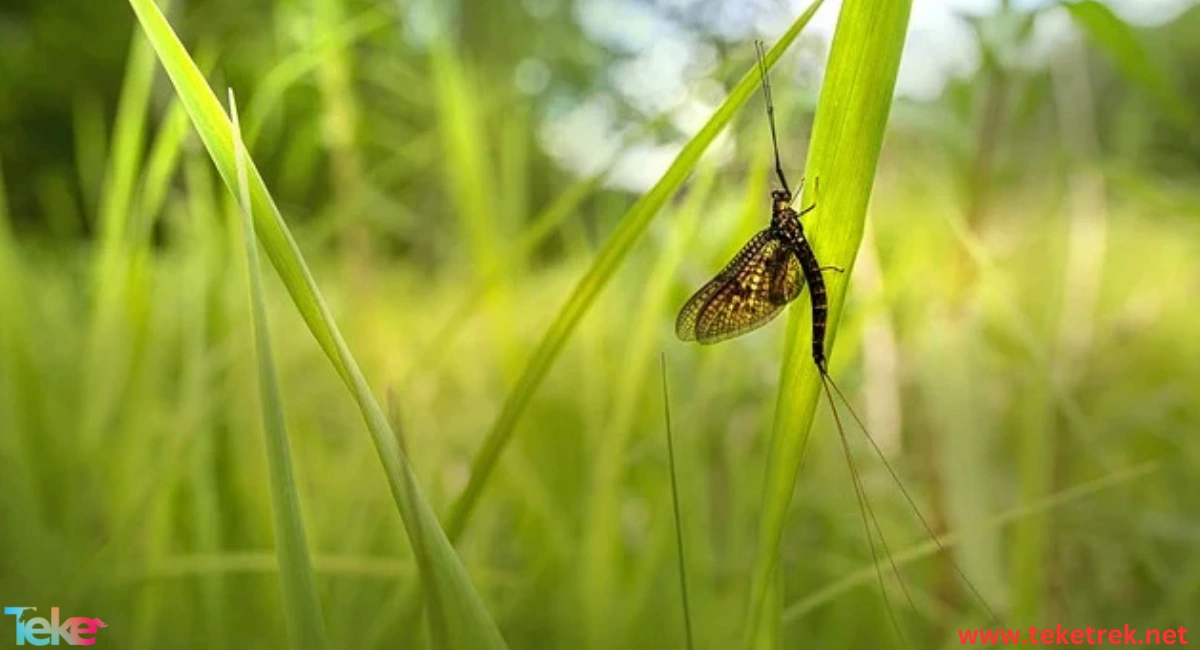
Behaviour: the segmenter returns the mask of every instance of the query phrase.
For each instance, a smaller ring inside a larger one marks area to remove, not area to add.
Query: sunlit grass
[[[130,475],[105,491],[115,507],[90,513],[46,494],[9,513],[31,533],[6,537],[6,572],[18,586],[48,579],[40,565],[60,556],[86,558],[90,538],[55,535],[40,522],[48,512],[118,530],[149,478],[169,487],[150,494],[152,525],[135,525],[126,548],[148,552],[120,553],[84,587],[80,606],[137,621],[127,629],[110,628],[112,642],[146,647],[178,629],[201,629],[207,621],[180,609],[195,601],[200,581],[221,577],[230,630],[281,642],[283,629],[269,561],[238,569],[245,553],[268,551],[265,467],[253,403],[237,395],[253,388],[249,330],[232,324],[246,318],[243,279],[200,262],[207,253],[197,246],[183,258],[158,260],[150,266],[155,285],[173,289],[153,302],[154,336],[118,414],[124,426],[77,477],[49,473],[59,464],[81,462],[62,446],[70,419],[42,408],[51,432],[32,449],[57,449],[53,460],[20,463],[2,479],[8,484],[27,471],[62,483]],[[1086,595],[1075,589],[1070,619],[1084,623],[1120,616],[1169,624],[1184,614],[1196,580],[1193,560],[1167,533],[1133,537],[1139,502],[1153,502],[1166,521],[1186,531],[1186,488],[1200,451],[1186,433],[1197,350],[1186,336],[1186,288],[1156,288],[1150,277],[1196,275],[1185,237],[1196,234],[1184,220],[1152,228],[1125,214],[1114,233],[1136,243],[1116,254],[1099,318],[1102,340],[1123,340],[1102,357],[1086,392],[1076,396],[1093,424],[1087,435],[1106,461],[1075,451],[1065,457],[1063,490],[1155,458],[1166,463],[1154,473],[1054,507],[1055,528],[1082,556],[1067,569],[1083,586],[1097,580],[1101,593]],[[579,610],[562,603],[579,589],[579,550],[592,543],[572,513],[587,512],[600,447],[610,444],[611,424],[588,416],[624,393],[617,364],[603,366],[583,393],[574,379],[590,368],[588,347],[624,346],[627,321],[606,318],[603,328],[584,325],[527,415],[527,436],[501,464],[497,482],[463,551],[468,568],[514,647],[566,647],[575,636]],[[690,285],[684,278],[658,307],[637,306],[642,268],[653,268],[655,252],[648,247],[635,255],[600,309],[658,313],[655,341],[670,354],[673,409],[698,642],[737,638],[743,590],[739,588],[752,554],[770,405],[779,325],[700,362],[671,347],[670,317]],[[332,639],[346,639],[367,628],[391,629],[393,594],[416,580],[373,450],[355,432],[357,416],[316,346],[306,340],[277,281],[266,284],[289,429],[294,434],[298,481],[313,535],[316,568]],[[836,645],[886,644],[886,628],[846,624],[879,607],[853,502],[840,453],[822,417],[799,489],[820,498],[801,499],[793,509],[782,555],[787,636]],[[658,399],[647,389],[631,407],[630,433],[608,545],[603,547],[620,600],[593,626],[620,626],[626,638],[664,645],[682,643]],[[411,378],[404,408],[416,470],[443,509],[463,485],[464,470],[499,402],[505,373],[492,354],[486,319],[470,320],[437,373]],[[381,385],[397,384],[425,334],[470,290],[452,283],[430,287],[401,268],[383,268],[379,287],[366,293],[335,286],[330,298],[360,350],[366,371]],[[936,307],[938,260],[946,254],[944,229],[910,226],[929,205],[903,200],[903,189],[882,189],[897,200],[877,211],[881,250],[917,247],[924,255],[884,256],[884,272],[898,284],[925,285],[926,291],[892,293],[906,372],[917,378],[937,375],[938,368],[920,354],[923,314]],[[36,351],[53,336],[61,350],[78,349],[82,341],[54,325],[70,285],[46,280],[47,261],[23,260],[38,289],[22,318]],[[506,316],[516,322],[549,318],[554,299],[567,294],[579,264],[528,276]],[[926,542],[877,466],[866,479],[898,556]],[[1046,246],[1004,251],[1014,231],[990,243],[1004,265],[1021,258],[1029,270],[1006,276],[1004,299],[1035,315],[1036,302],[1021,295],[1044,284],[1034,267],[1051,262]],[[970,344],[985,353],[988,391],[1011,396],[1029,363],[1004,352],[1014,343],[999,332]],[[1002,510],[1017,506],[1005,486],[1010,477],[1004,430],[959,433],[974,443],[1001,449],[989,480],[960,488],[989,491]],[[1146,558],[1180,567],[1177,582],[1136,577],[1122,547],[1135,541]],[[37,387],[67,391],[75,375],[43,352],[34,356]],[[186,357],[200,374],[183,385],[163,381],[184,335],[202,350]],[[214,485],[219,519],[191,519],[188,493]],[[855,317],[844,324],[842,383],[855,387]],[[225,530],[216,550],[198,546],[193,530],[206,521]],[[1153,595],[1160,606],[1131,613],[1115,589]],[[928,561],[916,560],[905,572],[918,592],[932,590]],[[201,302],[211,305],[200,321],[227,320],[226,335],[192,333]],[[854,575],[860,582],[813,609],[808,601]],[[911,483],[924,495],[920,456],[907,457]],[[130,610],[129,596],[156,593],[154,609]],[[1019,413],[1022,403],[1004,399],[989,406],[994,414]],[[729,220],[741,210],[718,203],[703,211]],[[723,252],[710,242],[698,252],[718,263]],[[197,381],[206,388],[184,401],[178,391]],[[1018,231],[1030,243],[1052,233],[1035,228]],[[172,461],[178,443],[187,443],[184,466]],[[139,643],[125,635],[143,625],[149,628]],[[368,647],[389,647],[384,636]],[[532,335],[515,344],[531,349]]]
[[[685,644],[656,359],[667,351],[676,459],[697,647],[732,647],[739,641],[766,530],[779,535],[776,583],[761,608],[778,616],[764,629],[784,647],[892,647],[849,480],[827,416],[818,412],[797,498],[775,489],[776,515],[764,517],[763,502],[784,332],[794,347],[787,368],[809,365],[804,320],[703,350],[675,342],[671,324],[681,301],[768,217],[766,139],[753,79],[737,87],[747,130],[732,166],[696,157],[616,226],[632,201],[596,198],[601,183],[586,179],[564,187],[540,218],[524,214],[520,194],[494,188],[527,177],[522,151],[485,127],[454,136],[456,120],[490,120],[486,101],[477,115],[442,113],[428,143],[450,136],[465,167],[444,170],[446,190],[469,190],[423,218],[461,218],[462,207],[494,199],[507,213],[505,224],[452,223],[467,239],[454,263],[430,272],[393,257],[369,258],[369,283],[342,272],[347,259],[316,244],[333,219],[285,232],[255,175],[255,212],[280,272],[264,267],[262,296],[321,612],[331,647],[441,647],[438,635],[498,630],[512,648],[676,648]],[[272,528],[272,490],[282,487],[266,470],[252,313],[247,302],[239,210],[228,186],[237,175],[223,110],[202,97],[204,79],[184,69],[192,103],[147,104],[145,47],[136,45],[126,93],[141,113],[117,118],[104,173],[105,216],[96,247],[50,247],[13,227],[0,181],[0,466],[0,586],[15,599],[108,621],[99,642],[109,647],[286,647],[288,598],[309,594],[282,584]],[[864,320],[882,314],[895,330],[902,411],[896,463],[921,504],[946,515],[947,545],[989,596],[1016,598],[1037,583],[1057,585],[1020,625],[1175,627],[1188,624],[1200,584],[1200,561],[1194,552],[1200,338],[1194,336],[1196,197],[1178,187],[1166,202],[1153,177],[1118,178],[1121,187],[1142,187],[1114,206],[1091,348],[1070,382],[1051,381],[1054,331],[1063,291],[1061,197],[999,187],[994,222],[965,234],[948,168],[898,149],[871,195],[880,295],[847,299],[833,362],[838,381],[862,405]],[[970,600],[944,588],[943,568],[886,475],[859,444],[865,483],[919,608],[900,617],[927,647],[957,647],[954,626],[986,624]],[[290,85],[310,82],[324,52],[388,24],[386,14],[351,15],[257,88],[243,90],[258,125],[288,116],[275,111]],[[492,430],[509,434],[451,559],[411,546],[449,522]],[[851,249],[848,202],[831,195],[844,173],[812,162],[825,200],[811,234],[819,254]],[[473,600],[455,604],[439,583],[423,590],[441,624],[415,634],[407,616],[422,569],[437,564]],[[1007,572],[1014,524],[1046,532],[1048,555],[1022,558],[1023,583]],[[976,274],[966,319],[945,318],[960,302],[956,261],[965,248]],[[448,105],[480,79],[466,61],[450,58],[437,65],[463,67],[440,91]],[[1036,421],[1052,455],[1031,467],[1015,442]],[[400,423],[412,472],[395,473],[387,455]],[[1019,487],[1030,471],[1049,478],[1048,493],[1024,502]],[[801,173],[793,123],[784,129],[787,171]],[[393,388],[402,414],[385,422],[374,404]],[[533,242],[548,238],[565,240],[561,255],[535,259]],[[295,296],[319,284],[324,303],[297,313]],[[782,409],[805,410],[803,391],[784,381]],[[193,118],[216,148],[217,168],[191,128]],[[532,380],[516,381],[527,359],[541,359]],[[323,99],[342,100],[334,68]],[[728,55],[750,68],[750,43]],[[362,409],[373,418],[374,439],[363,435]],[[776,101],[788,103],[791,89],[776,81]],[[344,334],[313,334],[334,319]],[[817,139],[810,160],[830,154]]]
[[[272,196],[251,160],[240,166],[231,125],[201,73],[157,7],[149,0],[130,0],[146,36],[158,56],[203,143],[229,190],[241,190],[244,211],[249,212],[259,239],[300,314],[357,403],[385,471],[389,487],[415,553],[427,593],[435,640],[449,648],[502,648],[506,645],[412,475],[413,471],[355,359],[346,344]],[[289,587],[302,588],[297,582]],[[303,596],[291,594],[299,601]]]
[[[270,336],[259,260],[246,169],[247,154],[240,127],[235,95],[230,91],[229,102],[237,179],[236,189],[241,215],[255,344],[255,355],[259,371],[259,398],[262,405],[264,434],[266,442],[275,542],[290,643],[294,647],[317,650],[328,647],[323,616],[316,588],[295,479],[290,442],[286,428]]]
[[[821,92],[805,174],[810,179],[798,200],[801,207],[816,204],[818,211],[804,221],[821,265],[833,264],[846,270],[827,281],[828,329],[822,342],[827,355],[832,356],[847,283],[845,276],[852,272],[863,230],[904,43],[911,3],[891,2],[885,10],[869,2],[851,1],[842,4]],[[776,569],[792,497],[809,437],[820,385],[818,369],[812,357],[811,313],[801,308],[790,310],[788,337],[784,348],[763,500],[759,546],[753,570],[744,648],[781,647],[779,606],[769,612],[769,601],[782,599],[776,591],[783,588]]]

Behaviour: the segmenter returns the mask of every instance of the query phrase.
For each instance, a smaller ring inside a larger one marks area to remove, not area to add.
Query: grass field
[[[294,203],[278,207],[288,230],[271,231],[271,197],[243,179],[268,263],[248,265],[239,200],[220,183],[235,160],[204,149],[194,131],[208,105],[151,102],[155,71],[186,63],[137,40],[105,155],[81,177],[98,179],[92,238],[45,236],[17,229],[0,181],[0,592],[4,603],[105,619],[97,645],[115,648],[488,647],[492,622],[510,648],[684,648],[659,358],[665,355],[696,646],[897,648],[828,404],[800,377],[808,345],[806,296],[790,308],[792,321],[710,348],[679,343],[672,332],[677,308],[768,219],[769,156],[754,76],[729,93],[743,167],[695,154],[655,199],[604,194],[587,178],[560,188],[548,208],[532,210],[516,189],[535,172],[489,115],[472,114],[470,70],[450,52],[435,60],[439,123],[413,168],[440,158],[445,203],[406,217],[439,224],[437,263],[429,267],[373,249],[351,217],[389,205],[370,191],[379,172],[344,150],[335,209],[313,216]],[[1200,292],[1200,192],[1140,171],[1087,165],[1055,179],[1017,178],[992,190],[984,222],[971,222],[953,166],[904,140],[862,143],[883,151],[879,166],[834,157],[834,129],[819,116],[807,169],[829,180],[858,173],[815,212],[814,247],[853,262],[830,369],[960,567],[1009,626],[1187,628],[1200,614],[1200,398],[1200,350],[1194,297]],[[915,610],[885,563],[889,599],[911,648],[959,647],[956,629],[995,626],[935,547],[865,438],[848,429],[855,460]],[[813,403],[817,410],[795,486],[767,468]],[[460,504],[492,435],[507,425],[512,433],[468,512]],[[338,92],[337,58],[313,61],[328,94],[325,116],[354,114],[354,97]],[[265,392],[276,379],[294,481],[281,474]],[[271,120],[266,83],[240,99],[243,132]],[[772,507],[784,508],[776,573],[764,568],[763,542]],[[839,222],[858,200],[868,225],[860,249]],[[593,298],[562,328],[585,278],[594,278]],[[324,304],[353,358],[322,330]],[[603,275],[591,275],[615,241],[624,242]],[[294,495],[304,526],[290,529],[285,506]],[[290,266],[285,238],[293,236],[306,266]],[[762,630],[745,630],[747,609],[761,608]],[[528,363],[546,361],[544,381],[529,383]],[[265,284],[260,298],[247,291],[251,268]],[[319,610],[305,598],[309,562]],[[305,294],[307,271],[321,294]],[[823,98],[840,91],[827,77]]]

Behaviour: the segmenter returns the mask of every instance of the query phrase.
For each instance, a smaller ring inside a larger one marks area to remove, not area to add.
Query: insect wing
[[[786,246],[776,232],[768,229],[759,233],[747,243],[728,265],[712,280],[701,288],[682,308],[676,323],[676,336],[685,341],[696,340],[704,344],[713,343],[740,335],[766,324],[789,302],[799,295],[804,282],[797,258]]]
[[[804,287],[805,280],[798,257],[781,245],[777,255],[783,257],[782,262],[777,259],[771,270],[769,294],[771,301],[782,305],[790,302],[799,296]]]
[[[770,230],[764,230],[755,235],[721,271],[711,280],[699,289],[685,304],[678,315],[676,323],[676,334],[683,341],[697,340],[697,324],[701,316],[716,295],[738,275],[739,271],[756,255],[760,252],[767,240],[771,238]]]

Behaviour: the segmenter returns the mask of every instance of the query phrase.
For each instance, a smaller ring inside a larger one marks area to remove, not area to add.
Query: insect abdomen
[[[810,289],[812,313],[812,355],[815,363],[822,372],[826,372],[826,360],[823,345],[827,322],[828,302],[820,264],[806,238],[802,234],[795,240],[796,254]]]

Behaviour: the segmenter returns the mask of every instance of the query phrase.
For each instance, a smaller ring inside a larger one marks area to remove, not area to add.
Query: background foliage
[[[1200,288],[1197,124],[1200,10],[1193,8],[1156,27],[1128,25],[1102,3],[1082,2],[1024,10],[1002,3],[962,17],[974,35],[979,65],[950,79],[939,96],[895,101],[832,368],[959,564],[1011,626],[1180,627],[1200,615],[1199,437],[1200,346],[1192,304]],[[104,618],[101,642],[123,648],[284,646],[288,639],[280,588],[240,214],[124,2],[7,0],[0,9],[0,468],[0,602]],[[697,47],[677,104],[659,106],[629,89],[627,71],[646,62],[635,23],[618,21],[615,3],[532,0],[523,3],[178,0],[160,5],[214,89],[234,88],[248,148],[378,401],[390,391],[419,488],[445,522],[512,387],[575,284],[638,197],[616,153],[674,151],[718,105],[752,64],[755,35],[775,40],[800,11],[709,1],[632,3]],[[767,219],[770,151],[756,95],[630,251],[534,393],[456,546],[466,572],[510,648],[651,648],[683,646],[656,356],[667,351],[695,631],[700,647],[727,647],[739,638],[759,536],[763,484],[785,326],[704,350],[673,341],[674,310]],[[430,641],[413,626],[417,561],[358,410],[268,268],[263,301],[325,631],[332,647],[420,647]],[[781,541],[782,647],[894,647],[841,452],[821,407]],[[874,508],[913,595],[913,612],[889,575],[892,598],[912,647],[957,647],[956,628],[991,625],[914,518],[877,458],[852,436]],[[799,177],[828,44],[803,34],[773,71],[786,168]],[[563,142],[570,137],[595,147],[585,167]],[[1049,24],[1064,27],[1050,43],[1038,36]]]

